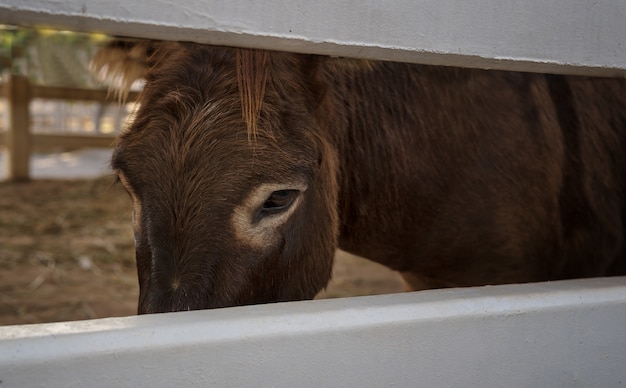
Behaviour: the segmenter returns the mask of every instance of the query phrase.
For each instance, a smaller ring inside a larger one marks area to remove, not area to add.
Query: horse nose
[[[147,290],[144,292],[140,292],[140,298],[138,306],[138,314],[148,314],[197,310],[210,308],[208,298],[202,296],[200,292],[196,291],[192,291],[182,288],[177,289],[163,290]]]

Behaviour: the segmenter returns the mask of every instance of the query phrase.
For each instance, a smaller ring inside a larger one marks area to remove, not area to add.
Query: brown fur
[[[238,83],[242,109],[242,118],[245,123],[248,130],[248,137],[256,139],[256,134],[258,130],[257,124],[265,96],[265,90],[269,81],[270,69],[270,56],[268,51],[240,49],[236,51],[237,61],[236,66]]]
[[[155,42],[150,45],[145,87],[136,120],[120,138],[112,162],[141,209],[140,220],[135,223],[141,312],[169,311],[312,298],[329,280],[336,247],[361,255],[401,272],[412,289],[506,283],[626,274],[624,241],[626,150],[626,84],[625,80],[487,71],[341,59],[283,53]],[[278,243],[256,248],[238,242],[228,223],[232,212],[259,183],[279,184],[296,180],[308,182],[295,213],[278,230]]]

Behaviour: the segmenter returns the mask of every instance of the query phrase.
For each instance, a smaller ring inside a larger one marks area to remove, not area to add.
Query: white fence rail
[[[111,319],[5,327],[0,330],[0,377],[3,387],[45,386],[50,387],[245,387],[387,387],[617,387],[626,385],[626,278],[614,278],[519,285],[430,291],[393,295],[327,300]]]
[[[269,305],[196,312],[0,328],[0,378],[2,387],[39,386],[378,386],[489,386],[612,387],[626,384],[626,277],[523,285],[433,291],[396,295]],[[426,63],[598,75],[625,76],[626,70],[626,2],[619,0],[584,1],[449,0],[344,2],[332,0],[304,1],[268,0],[259,2],[204,0],[157,1],[43,0],[0,0],[0,23],[45,26],[159,39],[186,40],[208,43]]]
[[[547,72],[589,73],[613,76],[626,74],[626,3],[622,0],[564,0],[556,1],[534,0],[403,0],[387,1],[287,0],[231,1],[209,0],[135,0],[72,0],[64,1],[38,0],[0,0],[0,22],[67,28],[80,31],[100,31],[113,34],[171,40],[184,40],[226,45],[244,46],[345,56],[387,59],[412,62]]]

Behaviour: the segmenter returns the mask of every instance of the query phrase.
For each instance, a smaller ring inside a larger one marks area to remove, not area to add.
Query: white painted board
[[[531,71],[620,76],[626,75],[626,0],[562,0],[556,1],[534,0],[406,0],[384,1],[376,0],[348,1],[326,0],[230,0],[132,0],[0,0],[0,23],[54,27],[148,38],[193,41],[205,43],[262,48],[343,56],[382,59],[421,63]]]
[[[3,387],[209,387],[483,387],[616,387],[626,385],[626,277],[531,284],[427,291],[393,295],[275,304],[157,315],[45,324],[0,327],[0,379]]]

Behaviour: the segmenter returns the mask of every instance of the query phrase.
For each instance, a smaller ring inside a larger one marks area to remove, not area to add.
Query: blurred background
[[[115,185],[108,165],[114,139],[132,116],[134,105],[131,98],[124,105],[114,101],[88,70],[90,59],[110,38],[103,35],[0,26],[0,325],[62,321],[131,315],[135,313],[138,293],[130,215],[130,200],[119,185]],[[377,264],[341,252],[337,255],[333,279],[321,298],[401,292],[402,284],[397,274]]]

